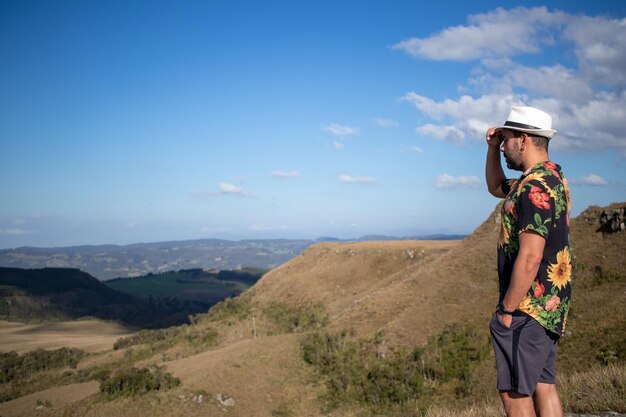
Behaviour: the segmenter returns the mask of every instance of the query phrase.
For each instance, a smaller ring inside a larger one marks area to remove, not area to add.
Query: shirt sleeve
[[[519,216],[519,220],[518,225],[520,234],[526,231],[532,231],[547,239],[554,220],[555,201],[545,183],[537,180],[532,180],[524,185],[517,200],[517,212]]]
[[[515,179],[506,179],[502,182],[501,187],[501,189],[505,195],[507,195],[511,192],[510,191],[517,180]]]

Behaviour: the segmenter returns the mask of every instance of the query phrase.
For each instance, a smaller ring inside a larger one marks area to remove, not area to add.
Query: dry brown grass
[[[242,340],[225,347],[165,363],[166,370],[184,382],[181,387],[162,393],[156,393],[130,399],[123,399],[107,402],[90,398],[56,410],[54,415],[89,417],[122,416],[188,417],[201,416],[271,416],[274,410],[287,410],[294,416],[319,416],[318,389],[313,383],[312,370],[302,366],[297,334],[275,336]],[[224,398],[232,398],[236,404],[231,407],[220,404],[215,398],[219,394]],[[204,397],[201,403],[196,400],[200,394]]]
[[[74,403],[97,393],[99,388],[98,382],[94,381],[84,383],[67,385],[66,386],[56,387],[21,397],[17,399],[0,404],[0,415],[4,417],[13,417],[39,415],[38,416],[52,415],[54,411],[63,408],[68,404]]]
[[[117,339],[132,334],[132,331],[118,324],[94,320],[58,322],[39,324],[28,324],[4,321],[0,321],[0,351],[14,351],[22,353],[40,348],[50,350],[66,346],[79,348],[87,352],[94,352],[110,350]]]
[[[395,317],[402,314],[409,305],[415,303],[415,293],[411,281],[423,266],[459,247],[460,241],[394,241],[390,242],[363,242],[343,244],[322,244],[311,247],[300,256],[265,276],[255,287],[255,301],[261,304],[278,299],[295,304],[304,300],[323,303],[326,307],[333,328],[351,328],[358,336],[367,336],[377,331]]]
[[[614,364],[604,367],[596,366],[586,371],[563,375],[559,377],[559,387],[564,408],[569,411],[579,413],[595,413],[601,411],[607,411],[626,412],[626,364]]]
[[[568,335],[560,345],[559,369],[580,369],[582,364],[592,365],[604,360],[615,359],[621,348],[621,361],[625,360],[626,340],[626,232],[603,234],[596,231],[600,225],[598,221],[601,211],[626,206],[626,202],[612,205],[606,208],[590,207],[571,222],[574,268],[572,309],[568,321]]]
[[[611,411],[621,413],[626,412],[626,365],[622,364],[605,366],[595,366],[587,371],[561,375],[558,379],[558,388],[564,409],[570,413],[592,414],[597,415],[603,412]],[[505,416],[502,406],[494,394],[484,402],[467,406],[460,409],[437,406],[433,407],[426,413],[425,417],[501,417]]]
[[[456,410],[437,406],[430,408],[424,417],[505,417],[505,414],[500,403],[492,402],[494,403],[486,403],[472,405],[461,410]]]

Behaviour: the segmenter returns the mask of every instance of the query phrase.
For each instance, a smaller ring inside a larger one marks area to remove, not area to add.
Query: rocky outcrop
[[[616,208],[606,211],[602,211],[599,220],[600,226],[598,230],[604,233],[614,233],[624,231],[626,228],[625,217],[626,219],[626,206],[621,208]]]

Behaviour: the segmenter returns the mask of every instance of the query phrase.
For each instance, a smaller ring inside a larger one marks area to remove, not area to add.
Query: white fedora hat
[[[552,117],[548,114],[536,108],[520,106],[517,106],[512,108],[504,125],[496,128],[496,131],[506,129],[524,132],[536,136],[541,136],[550,139],[556,134],[556,130],[552,129]]]

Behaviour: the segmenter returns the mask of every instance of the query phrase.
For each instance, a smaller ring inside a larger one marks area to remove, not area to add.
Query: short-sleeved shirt
[[[501,185],[507,196],[502,207],[500,236],[498,246],[499,300],[502,301],[508,289],[512,277],[513,267],[519,251],[519,235],[524,232],[533,232],[543,237],[546,241],[544,252],[537,274],[528,292],[517,308],[537,320],[543,327],[559,336],[563,334],[571,301],[572,259],[570,247],[569,230],[570,195],[568,185],[559,165],[549,161],[536,165],[516,180],[507,180]]]

